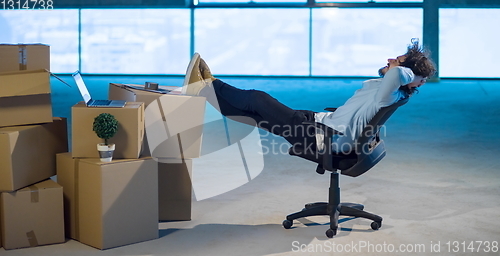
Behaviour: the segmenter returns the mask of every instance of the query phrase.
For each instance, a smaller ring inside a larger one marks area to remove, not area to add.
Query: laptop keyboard
[[[109,100],[93,100],[92,105],[109,105],[111,101]]]

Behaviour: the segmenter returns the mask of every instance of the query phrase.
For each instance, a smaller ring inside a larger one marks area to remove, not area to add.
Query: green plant
[[[104,139],[105,143],[105,145],[108,145],[108,139],[112,138],[116,133],[118,130],[118,122],[114,116],[108,113],[102,113],[95,117],[93,124],[93,130],[97,135],[100,138]]]

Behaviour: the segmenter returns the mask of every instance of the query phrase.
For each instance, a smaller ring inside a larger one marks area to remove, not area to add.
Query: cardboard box
[[[38,182],[51,177],[56,174],[56,153],[68,152],[67,124],[67,120],[63,118],[54,118],[53,122],[40,125],[33,125],[6,127],[0,128],[0,192],[5,191],[13,191]]]
[[[64,187],[65,201],[70,202],[70,206],[66,208],[66,217],[70,217],[69,233],[71,237],[83,243],[99,249],[106,249],[158,238],[159,233],[158,224],[158,181],[157,162],[150,158],[114,160],[108,163],[100,162],[98,158],[77,159],[68,154],[58,154],[58,182]]]
[[[2,237],[2,220],[1,222],[2,216],[2,212],[0,209],[0,248],[4,247],[3,246]],[[0,194],[0,205],[2,205],[2,199]]]
[[[71,152],[64,153],[60,153],[56,155],[57,171],[57,182],[63,187],[64,203],[65,236],[79,241],[79,233],[77,221],[78,219],[78,182],[78,170],[79,158],[73,158]]]
[[[2,203],[0,206],[2,229],[2,242],[5,249],[13,249],[60,243],[65,242],[64,234],[63,205],[63,187],[49,179],[14,192],[5,192],[1,193]]]
[[[0,73],[0,127],[4,126],[8,126],[43,123],[52,122],[52,116],[51,93],[49,74],[46,70],[35,70],[33,71],[26,71],[8,72]]]
[[[97,148],[97,144],[105,141],[98,137],[93,130],[93,126],[94,118],[103,113],[109,113],[115,116],[118,121],[118,131],[114,137],[109,139],[109,143],[115,143],[116,147],[112,157],[115,159],[136,159],[140,157],[141,148],[144,135],[144,103],[140,102],[127,102],[123,108],[107,108],[87,107],[82,101],[72,107],[72,153],[73,157],[81,157],[86,158],[91,157],[100,157]]]
[[[41,44],[0,44],[0,59],[2,60],[0,63],[0,72],[11,71],[28,70],[32,70],[43,69],[50,70],[50,46]]]
[[[145,103],[145,124],[146,136],[143,155],[157,158],[190,159],[200,157],[205,106],[206,102],[205,97],[196,97],[183,95],[163,94],[130,88],[123,84],[115,84],[111,83],[109,89],[109,98],[115,100],[121,100],[143,102]],[[179,88],[177,87],[163,87],[166,89]]]
[[[191,176],[192,174],[192,159],[182,159],[177,162],[172,160],[170,163],[165,163],[159,162],[158,167],[159,216],[159,221],[170,221],[191,220],[192,190]]]

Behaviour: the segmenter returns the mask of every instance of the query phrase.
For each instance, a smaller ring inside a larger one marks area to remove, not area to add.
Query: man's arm
[[[412,82],[414,78],[414,75],[411,69],[404,67],[399,66],[392,68],[387,72],[383,78],[379,89],[375,97],[376,101],[377,101],[383,106],[387,106],[393,104],[397,100],[396,95],[397,97],[397,92],[402,85],[406,85]]]

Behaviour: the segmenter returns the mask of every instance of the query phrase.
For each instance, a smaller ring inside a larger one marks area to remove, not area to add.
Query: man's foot
[[[183,85],[181,94],[186,95],[194,96],[198,96],[201,90],[207,85],[203,78],[199,68],[201,59],[199,54],[195,53],[192,58],[188,66],[185,77]]]
[[[205,61],[201,58],[200,59],[200,63],[199,65],[201,74],[204,80],[209,80],[209,82],[216,80],[215,76],[214,78],[208,66]]]

